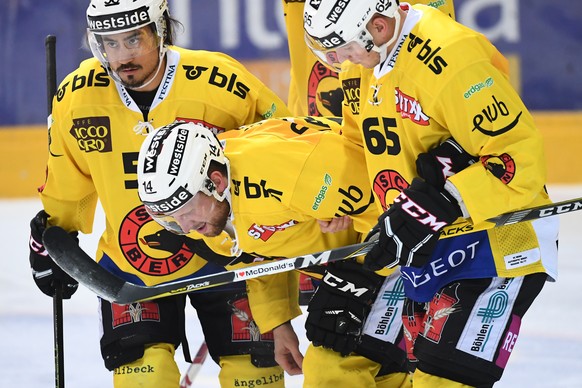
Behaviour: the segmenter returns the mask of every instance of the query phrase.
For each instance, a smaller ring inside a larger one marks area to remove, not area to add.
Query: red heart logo
[[[239,272],[239,276],[241,276],[241,277],[245,275],[245,272]]]

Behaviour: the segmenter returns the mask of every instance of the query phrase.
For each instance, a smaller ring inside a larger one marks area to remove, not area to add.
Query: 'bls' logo
[[[219,88],[226,88],[227,91],[244,100],[250,90],[250,88],[242,82],[237,81],[238,75],[235,73],[230,74],[230,76],[220,73],[218,66],[213,66],[209,76],[208,83]],[[186,72],[186,77],[190,80],[195,80],[208,70],[208,68],[201,66],[196,66],[184,65],[183,67]]]
[[[410,40],[407,49],[411,53],[416,47],[418,45],[424,42],[416,56],[416,58],[423,62],[434,74],[440,74],[443,70],[448,64],[440,55],[435,55],[441,50],[441,46],[435,49],[430,46],[431,39],[427,39],[426,42],[421,38],[411,33],[409,34]]]

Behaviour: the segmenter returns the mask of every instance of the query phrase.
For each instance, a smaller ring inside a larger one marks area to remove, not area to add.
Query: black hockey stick
[[[376,241],[371,241],[337,248],[293,258],[271,261],[237,270],[233,270],[151,286],[143,286],[126,281],[111,273],[97,263],[83,251],[70,235],[60,227],[54,226],[47,229],[43,236],[44,246],[54,260],[63,270],[102,298],[120,304],[159,298],[170,295],[190,292],[266,275],[284,272],[351,258],[365,254],[372,248]],[[574,199],[507,213],[490,219],[490,228],[582,210],[582,198]]]
[[[111,302],[123,304],[152,299],[204,289],[272,274],[280,273],[358,256],[367,253],[376,241],[351,245],[297,257],[267,262],[241,269],[233,270],[192,278],[184,279],[152,286],[142,286],[124,280],[105,269],[82,250],[74,239],[64,230],[56,225],[46,229],[43,235],[43,243],[52,258],[65,272],[95,293],[101,297]]]
[[[64,377],[64,361],[63,320],[63,296],[62,298],[63,287],[59,280],[54,280],[53,311],[54,339],[55,375],[55,388],[65,388]],[[52,35],[48,35],[45,39],[46,73],[47,89],[47,105],[48,117],[47,122],[50,127],[50,116],[52,113],[52,104],[53,98],[56,93],[57,85],[56,58],[56,36]]]

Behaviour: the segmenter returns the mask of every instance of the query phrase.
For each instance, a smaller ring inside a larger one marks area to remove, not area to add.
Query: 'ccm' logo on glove
[[[437,232],[449,224],[444,221],[439,221],[436,216],[431,213],[415,202],[411,199],[403,192],[399,196],[394,199],[394,202],[400,204],[401,208],[412,217],[420,223],[425,225],[435,232]],[[389,218],[386,218],[385,222],[389,222]]]
[[[329,272],[327,272],[324,277],[323,280],[325,283],[341,292],[352,294],[357,297],[360,297],[370,290],[368,288],[364,287],[357,288],[356,285]]]

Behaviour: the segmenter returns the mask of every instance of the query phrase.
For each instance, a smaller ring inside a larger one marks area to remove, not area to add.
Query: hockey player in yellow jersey
[[[305,43],[303,24],[303,14],[305,2],[310,0],[281,0],[285,18],[291,68],[289,88],[287,105],[294,116],[340,116],[342,111],[342,102],[345,97],[340,84],[337,72],[324,66],[311,51]],[[455,19],[454,0],[411,0],[410,4],[424,4],[432,6]]]
[[[282,0],[287,32],[291,68],[288,98],[288,106],[294,115],[327,116],[331,115],[338,116],[342,114],[342,107],[350,113],[344,117],[343,134],[356,143],[361,144],[361,136],[358,130],[345,130],[358,127],[353,121],[357,117],[360,96],[367,92],[359,89],[360,84],[365,85],[367,80],[372,74],[372,69],[364,69],[357,65],[352,65],[353,69],[343,71],[351,75],[342,87],[336,70],[321,64],[306,44],[303,25],[305,0]],[[375,377],[376,386],[395,386],[394,380],[387,377],[395,372],[390,366],[390,359],[381,355],[382,352],[367,353],[368,358],[347,359],[336,352],[322,347],[310,347],[306,355],[306,361],[303,368],[308,386],[329,386],[343,384],[355,386],[362,383],[362,371],[374,371],[378,363],[387,363]],[[453,0],[430,1],[426,0],[412,0],[410,4],[425,4],[436,8],[454,19],[455,15]],[[382,348],[391,347],[388,337],[379,328],[378,333],[363,337],[370,348]],[[386,314],[398,314],[393,312],[401,310],[402,299],[393,304],[385,303],[384,313],[379,313],[379,323]],[[301,297],[305,299],[309,289],[313,292],[315,287],[309,283],[318,283],[302,275],[301,280]],[[337,230],[338,226],[335,222],[342,222],[343,218],[334,218],[331,222],[320,221],[323,230]],[[325,368],[320,368],[320,360],[325,360]],[[334,380],[341,375],[343,381]],[[370,323],[368,327],[374,326]]]
[[[42,233],[47,225],[58,225],[74,234],[92,232],[94,215],[98,199],[104,211],[106,227],[99,241],[96,258],[102,266],[122,277],[141,284],[150,285],[185,277],[225,270],[220,266],[209,263],[187,247],[187,238],[168,233],[150,218],[138,198],[136,168],[139,147],[150,130],[178,119],[198,123],[218,132],[273,116],[290,114],[283,102],[237,61],[221,53],[186,50],[173,45],[175,20],[170,17],[166,0],[91,0],[87,9],[88,43],[95,57],[84,61],[59,85],[50,122],[49,151],[46,184],[39,190],[44,209],[31,222],[30,258],[35,282],[45,294],[53,295],[55,279],[64,283],[64,298],[70,298],[78,284],[65,275],[52,263],[42,245]],[[178,387],[180,374],[173,354],[180,343],[186,349],[184,319],[185,297],[171,297],[155,301],[129,305],[116,305],[100,299],[102,331],[101,348],[106,367],[113,372],[114,387]],[[284,387],[283,370],[274,362],[272,333],[256,334],[256,325],[250,312],[244,284],[211,292],[189,295],[190,302],[196,308],[211,356],[221,367],[219,379],[222,386],[231,387],[242,381],[262,381],[266,386]],[[287,311],[286,321],[299,312]]]
[[[220,251],[231,249],[235,258],[240,251],[264,258],[290,257],[354,243],[367,234],[378,218],[378,212],[372,201],[373,196],[366,174],[353,174],[354,169],[365,168],[362,148],[337,133],[337,123],[326,118],[289,118],[267,120],[219,135],[220,143],[205,129],[190,123],[176,123],[160,128],[150,135],[143,144],[138,162],[139,194],[153,218],[170,231],[195,237],[202,235],[213,249]],[[314,344],[325,344],[347,357],[311,359],[309,366],[302,361],[297,340],[288,322],[274,329],[276,357],[285,370],[295,373],[303,370],[305,387],[356,386],[373,386],[396,387],[407,385],[406,358],[400,317],[390,313],[401,303],[401,282],[398,277],[386,278],[368,271],[355,271],[361,264],[351,260],[328,264],[321,283],[308,308],[307,333],[314,333]],[[270,308],[269,300],[282,287],[263,276],[263,286],[250,291],[249,298],[255,316],[264,316],[263,311]],[[322,233],[317,221],[348,215],[353,221],[353,227],[334,233]],[[371,340],[362,341],[362,332],[379,331],[381,327],[386,342],[376,348]],[[371,304],[379,293],[394,298],[388,304],[384,298],[378,306]],[[373,354],[384,362],[370,363],[367,357]],[[373,315],[369,327],[364,327],[363,322],[369,315]],[[351,335],[335,336],[336,328]],[[323,379],[319,376],[329,369],[330,375]],[[343,363],[342,367],[335,367],[331,362]],[[241,261],[233,258],[232,265]],[[341,369],[346,373],[333,374]],[[171,173],[167,173],[169,166],[173,166]]]
[[[345,95],[340,84],[337,72],[321,64],[306,44],[304,37],[303,20],[303,11],[305,0],[282,0],[287,34],[290,62],[290,78],[287,105],[294,116],[341,116],[342,108],[342,103],[345,99],[348,103],[353,104],[354,96],[358,96],[360,91],[353,88],[345,89],[352,94]],[[451,17],[455,17],[453,0],[432,1],[428,0],[412,0],[411,4],[425,4],[435,7]],[[314,289],[309,278],[302,275],[301,280],[301,301],[308,301]],[[337,218],[329,222],[321,222],[323,230],[333,231],[339,226],[334,223],[350,221]],[[346,131],[348,136],[354,132]],[[360,77],[365,76],[359,72]]]
[[[406,295],[403,318],[410,360],[416,363],[412,386],[429,387],[491,386],[501,378],[518,336],[521,321],[546,281],[557,277],[557,219],[540,220],[487,230],[485,219],[505,212],[550,202],[544,187],[546,176],[542,138],[524,104],[509,83],[506,60],[484,36],[455,22],[433,8],[390,0],[367,0],[338,4],[332,0],[324,0],[305,6],[305,31],[310,47],[323,63],[339,71],[345,95],[352,80],[361,92],[354,112],[344,109],[344,119],[352,124],[342,131],[359,131],[348,138],[360,138],[365,150],[368,177],[382,215],[377,226],[379,245],[365,256],[364,267],[386,274],[399,265]],[[460,163],[457,157],[463,148],[476,162],[464,158]],[[358,67],[363,73],[372,68],[373,73],[365,80],[357,75]]]

